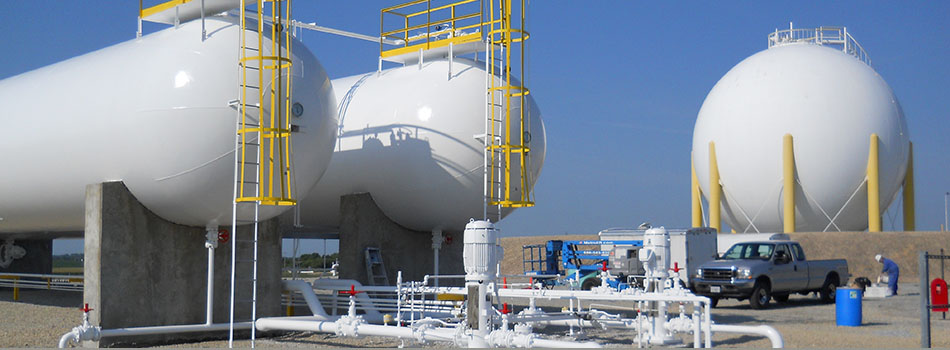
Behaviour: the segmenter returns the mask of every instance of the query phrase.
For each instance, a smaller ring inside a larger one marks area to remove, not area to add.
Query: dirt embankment
[[[794,233],[790,234],[791,238],[800,242],[805,250],[808,259],[847,259],[852,277],[864,276],[874,280],[880,271],[882,266],[874,260],[874,255],[879,253],[895,261],[901,268],[901,282],[912,282],[918,280],[918,252],[924,250],[936,255],[942,248],[950,254],[950,232],[885,232],[879,233],[857,232],[828,232]],[[597,235],[558,235],[548,236],[505,237],[500,240],[505,250],[504,258],[501,269],[503,274],[519,274],[523,272],[522,261],[522,246],[530,244],[542,244],[552,239],[571,240],[598,239]],[[932,261],[931,276],[939,276],[939,262]],[[950,262],[947,263],[947,273],[950,274]]]

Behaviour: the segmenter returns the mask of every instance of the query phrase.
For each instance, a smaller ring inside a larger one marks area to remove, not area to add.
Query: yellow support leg
[[[19,299],[19,290],[18,283],[19,277],[15,276],[13,278],[14,282],[13,293],[13,299],[14,301],[18,301]]]
[[[909,145],[907,168],[905,175],[903,187],[903,213],[904,231],[915,231],[915,204],[913,162],[913,144],[912,141]]]
[[[718,168],[714,142],[710,141],[709,146],[709,160],[710,186],[709,209],[709,219],[710,227],[715,228],[717,232],[721,232],[720,208],[721,204],[721,190],[720,177]]]
[[[692,227],[701,227],[703,223],[702,220],[701,194],[701,190],[699,186],[699,182],[696,174],[695,167],[692,160],[692,153],[691,156],[691,195],[692,217]]]
[[[882,222],[880,206],[880,190],[879,167],[879,141],[877,133],[872,133],[870,137],[870,142],[867,172],[868,182],[867,180],[868,216],[868,232],[880,232],[882,229]]]
[[[783,193],[784,232],[788,233],[795,232],[796,225],[795,220],[795,167],[794,158],[793,137],[789,133],[783,136],[783,178],[784,182]]]

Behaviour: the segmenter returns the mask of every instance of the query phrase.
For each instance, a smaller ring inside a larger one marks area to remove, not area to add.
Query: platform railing
[[[845,53],[853,56],[869,66],[871,65],[871,60],[867,53],[859,43],[847,31],[847,27],[841,27],[824,26],[816,28],[792,28],[781,30],[776,30],[768,35],[768,48],[796,43],[810,43],[820,45],[837,47]]]

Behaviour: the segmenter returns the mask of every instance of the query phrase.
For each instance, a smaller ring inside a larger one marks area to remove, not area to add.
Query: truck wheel
[[[582,284],[581,289],[585,291],[591,290],[593,287],[600,286],[602,281],[598,278],[593,277],[585,280]]]
[[[754,287],[752,294],[749,299],[750,305],[753,309],[763,309],[767,308],[771,297],[770,284],[762,282],[757,282]]]
[[[829,276],[825,281],[820,290],[819,289],[820,300],[825,303],[831,303],[835,302],[836,289],[839,282],[837,276]]]
[[[780,294],[776,295],[773,295],[772,298],[774,300],[777,302],[783,303],[787,303],[789,299],[790,295],[788,294]]]

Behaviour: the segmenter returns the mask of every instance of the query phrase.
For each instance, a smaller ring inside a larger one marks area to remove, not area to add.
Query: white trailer
[[[689,286],[690,271],[694,270],[704,263],[713,260],[717,257],[717,237],[715,229],[703,227],[686,229],[668,229],[670,237],[670,267],[676,266],[680,267],[679,277],[685,285]],[[598,233],[600,240],[606,241],[629,240],[642,240],[646,229],[611,228],[603,230]],[[618,245],[617,247],[607,246],[602,247],[602,250],[608,250],[615,252],[615,248],[625,248]],[[631,263],[638,260],[636,254],[626,254],[632,259]],[[630,247],[631,250],[639,248]]]

